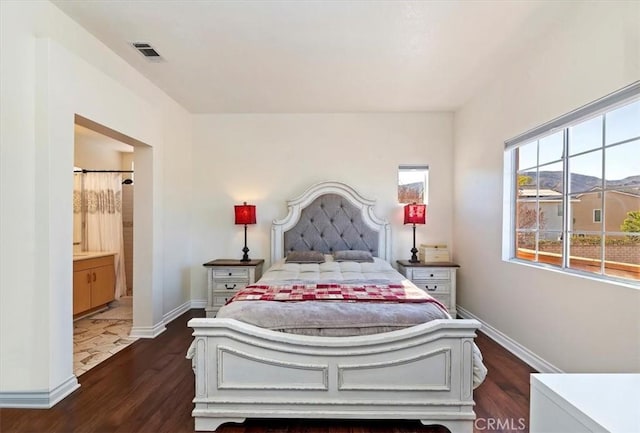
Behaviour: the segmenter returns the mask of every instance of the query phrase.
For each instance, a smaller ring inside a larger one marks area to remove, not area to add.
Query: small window
[[[601,209],[593,209],[593,221],[594,223],[598,223],[601,222]]]
[[[429,169],[428,165],[400,165],[398,171],[398,202],[402,204],[411,203],[421,203],[428,204],[428,173]]]

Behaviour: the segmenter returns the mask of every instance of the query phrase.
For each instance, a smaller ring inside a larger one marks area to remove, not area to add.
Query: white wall
[[[0,60],[0,122],[0,209],[1,213],[0,272],[0,402],[20,400],[37,406],[51,404],[77,386],[72,368],[71,284],[72,280],[72,214],[71,201],[75,113],[150,145],[136,148],[136,218],[143,219],[136,233],[136,243],[149,247],[136,253],[136,283],[143,299],[134,301],[134,327],[155,332],[162,329],[163,315],[189,300],[188,270],[190,249],[188,212],[175,213],[167,210],[190,208],[190,179],[186,179],[182,170],[190,165],[191,125],[189,114],[49,2],[37,1],[28,2],[4,1],[0,4],[1,55]],[[165,167],[164,157],[171,158],[170,167]],[[187,241],[176,242],[176,236]]]
[[[406,259],[410,257],[412,229],[402,225],[401,207],[397,202],[397,172],[399,164],[428,164],[430,168],[430,192],[427,225],[418,227],[416,243],[428,241],[450,242],[452,230],[452,113],[381,114],[228,114],[195,116],[193,144],[193,178],[195,203],[193,210],[193,298],[205,297],[206,273],[201,264],[217,258],[242,258],[243,227],[233,225],[233,205],[246,201],[257,206],[257,225],[248,227],[249,257],[270,259],[270,228],[272,220],[286,216],[286,200],[296,197],[317,182],[331,180],[346,182],[367,197],[378,199],[376,214],[392,222],[393,259]]]
[[[113,149],[85,136],[76,134],[74,146],[74,166],[85,169],[102,170],[120,170],[125,152],[121,152]]]
[[[455,258],[461,265],[458,289],[458,304],[561,370],[569,372],[609,372],[640,371],[640,290],[622,286],[501,261],[501,235],[503,204],[502,185],[504,141],[516,135],[603,96],[640,78],[640,2],[585,2],[575,4],[571,16],[514,61],[511,67],[503,71],[488,88],[475,96],[455,117],[455,146],[454,233],[456,249]]]

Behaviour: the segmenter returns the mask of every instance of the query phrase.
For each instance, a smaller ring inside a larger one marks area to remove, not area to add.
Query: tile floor
[[[129,337],[132,325],[132,318],[124,319],[127,314],[110,314],[117,317],[116,319],[100,319],[101,313],[96,315],[74,321],[74,372],[77,377],[101,362],[137,340],[138,339]],[[116,303],[112,309],[106,311],[113,313],[120,303]],[[127,304],[126,300],[122,304]]]

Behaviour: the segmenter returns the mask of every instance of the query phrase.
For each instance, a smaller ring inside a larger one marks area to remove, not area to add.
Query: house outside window
[[[586,274],[601,278],[636,283],[640,282],[640,81],[628,87],[510,140],[505,143],[505,190],[512,206],[505,211],[503,258],[562,269],[568,272]]]

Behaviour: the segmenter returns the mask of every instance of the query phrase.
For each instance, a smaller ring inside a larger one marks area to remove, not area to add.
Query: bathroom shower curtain
[[[120,173],[90,173],[80,173],[83,178],[79,182],[81,186],[81,210],[84,214],[85,222],[83,233],[83,251],[106,251],[118,253],[115,260],[116,285],[115,290],[115,300],[126,294],[126,284],[122,216],[122,181]],[[78,181],[76,176],[74,183],[74,210],[75,208],[75,191]]]
[[[73,242],[74,246],[73,250],[74,252],[83,250],[85,246],[83,243],[82,223],[84,218],[83,215],[82,193],[83,187],[82,188],[84,174],[80,173],[74,173],[73,205]]]

